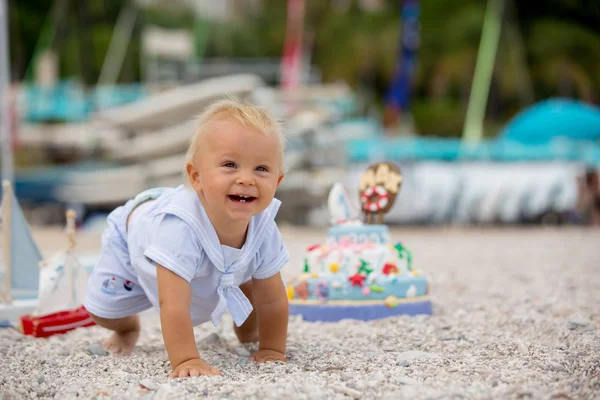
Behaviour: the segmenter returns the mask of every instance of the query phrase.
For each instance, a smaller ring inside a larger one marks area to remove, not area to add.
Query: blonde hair
[[[262,107],[248,103],[244,103],[232,97],[217,101],[207,107],[200,115],[197,120],[198,123],[197,128],[190,142],[185,159],[185,165],[193,162],[202,139],[206,132],[206,128],[209,122],[216,118],[232,118],[243,126],[254,129],[267,135],[274,134],[280,143],[281,149],[282,161],[281,170],[284,171],[283,159],[283,155],[285,148],[285,139],[280,122],[271,115],[269,111]]]

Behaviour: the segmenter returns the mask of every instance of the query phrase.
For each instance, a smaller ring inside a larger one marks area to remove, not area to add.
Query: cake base
[[[334,322],[346,319],[351,319],[367,321],[402,315],[432,315],[432,304],[428,297],[423,297],[425,298],[399,302],[394,307],[390,307],[382,302],[377,301],[369,302],[358,302],[344,301],[330,302],[323,304],[313,301],[289,300],[289,307],[290,315],[301,315],[305,321],[314,322]],[[354,303],[359,303],[359,305],[353,304]]]

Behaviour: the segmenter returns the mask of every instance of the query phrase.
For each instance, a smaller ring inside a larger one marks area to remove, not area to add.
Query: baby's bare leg
[[[134,348],[140,333],[140,321],[138,315],[134,315],[118,319],[107,319],[96,316],[90,313],[90,315],[97,325],[101,326],[114,332],[111,336],[102,342],[103,347],[112,353],[125,355],[129,355]]]
[[[255,310],[253,310],[244,323],[239,327],[234,324],[234,330],[238,339],[241,343],[257,342],[259,339],[258,327]],[[248,281],[240,286],[240,288],[244,294],[249,300],[252,304],[252,282]]]

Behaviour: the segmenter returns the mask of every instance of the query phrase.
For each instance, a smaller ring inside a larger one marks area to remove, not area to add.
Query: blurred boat
[[[50,85],[41,85],[34,83],[24,83],[18,87],[17,102],[22,120],[28,123],[58,122],[79,123],[89,120],[95,111],[120,106],[144,98],[147,94],[145,89],[141,84],[100,85],[90,88],[86,88],[80,83],[73,79],[59,81]]]
[[[212,102],[227,95],[231,95],[242,98],[247,97],[251,92],[264,84],[258,76],[241,74],[207,79],[196,83],[183,85],[150,96],[138,101],[116,108],[101,111],[94,116],[97,120],[106,122],[111,125],[115,125],[133,134],[146,132],[167,127],[192,119],[201,112],[203,108]]]
[[[47,172],[47,166],[26,172],[21,171],[17,179],[17,187],[29,201],[56,201],[64,204],[75,205],[113,207],[131,198],[144,189],[157,185],[176,185],[181,182],[184,155],[190,140],[195,131],[195,117],[209,104],[218,99],[233,96],[244,99],[265,83],[255,75],[241,74],[207,79],[200,82],[180,86],[157,93],[117,108],[103,110],[95,114],[92,120],[74,127],[67,125],[44,139],[58,146],[75,146],[104,154],[107,161],[93,164],[92,168],[86,167],[87,162],[52,169],[52,174]],[[41,194],[35,187],[45,187],[50,189]],[[69,132],[73,132],[73,139],[69,139]],[[30,138],[35,134],[29,132]]]
[[[385,222],[392,225],[441,224],[479,224],[568,223],[569,213],[576,209],[578,198],[578,178],[585,168],[580,164],[563,162],[533,163],[462,162],[456,163],[429,161],[411,162],[398,162],[403,174],[403,183],[395,204],[385,218]],[[369,164],[355,164],[329,177],[330,189],[335,179],[339,179],[349,191],[354,201],[358,203],[358,188],[359,176]],[[314,194],[317,207],[308,212],[307,220],[309,224],[326,226],[326,207],[325,184],[321,184],[320,194]]]

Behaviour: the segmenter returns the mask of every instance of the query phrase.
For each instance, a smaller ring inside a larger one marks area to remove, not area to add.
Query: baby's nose
[[[255,183],[254,179],[251,173],[245,172],[241,172],[238,177],[236,181],[236,183],[243,185],[254,185]]]

